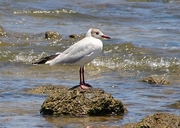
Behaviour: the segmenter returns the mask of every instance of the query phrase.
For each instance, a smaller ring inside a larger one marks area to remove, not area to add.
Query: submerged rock
[[[45,39],[54,40],[60,40],[61,39],[61,35],[57,32],[51,31],[47,31],[45,34]]]
[[[121,101],[119,100],[115,100],[112,96],[101,89],[98,89],[94,88],[86,90],[82,90],[81,88],[77,87],[77,88],[69,90],[63,90],[57,93],[51,94],[44,102],[41,107],[40,113],[43,115],[50,115],[59,116],[63,115],[78,116],[82,116],[87,115],[91,116],[112,115],[119,115],[123,114],[128,111],[127,110],[123,105]]]
[[[143,120],[137,123],[130,123],[126,124],[121,128],[179,128],[180,126],[180,116],[168,113],[155,113],[154,115],[150,115],[142,119]]]
[[[146,82],[150,84],[155,84],[168,85],[172,85],[172,83],[168,81],[163,78],[159,78],[155,76],[151,76],[149,77],[143,78],[143,79],[139,81],[144,82]]]
[[[177,101],[174,103],[170,105],[168,105],[168,107],[176,109],[180,109],[180,100],[178,101]]]
[[[6,33],[2,26],[0,26],[0,36],[5,36],[6,34]]]

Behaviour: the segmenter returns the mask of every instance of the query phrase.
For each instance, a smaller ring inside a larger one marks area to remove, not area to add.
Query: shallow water
[[[77,1],[54,0],[53,2],[49,0],[33,0],[29,1],[17,0],[0,1],[0,25],[7,31],[7,36],[0,37],[0,105],[0,127],[7,127],[64,127],[68,128],[75,127],[98,126],[102,125],[113,126],[119,126],[126,123],[140,121],[144,116],[158,112],[169,112],[180,115],[179,109],[172,109],[166,106],[179,100],[180,95],[180,82],[179,77],[180,67],[180,42],[180,27],[179,23],[180,19],[180,2],[171,0],[167,1],[155,0],[147,2],[144,0],[106,0],[102,2],[94,1]],[[112,40],[104,40],[104,52],[92,62],[86,66],[86,74],[87,82],[97,88],[101,88],[112,95],[117,99],[122,100],[129,112],[122,117],[87,117],[81,118],[59,117],[44,117],[39,114],[40,107],[48,95],[33,95],[27,94],[27,90],[39,86],[49,83],[56,85],[63,85],[71,87],[77,84],[79,79],[78,72],[78,67],[74,66],[64,66],[60,65],[54,66],[32,66],[31,62],[43,56],[49,55],[59,51],[62,51],[78,40],[68,38],[69,35],[75,33],[80,35],[84,33],[91,27],[99,28],[104,33],[110,36]],[[163,85],[150,85],[146,83],[138,82],[143,77],[149,76],[156,75],[164,78],[173,83],[171,86]],[[51,41],[44,39],[44,33],[49,30],[58,31],[62,36],[62,40],[58,41]]]

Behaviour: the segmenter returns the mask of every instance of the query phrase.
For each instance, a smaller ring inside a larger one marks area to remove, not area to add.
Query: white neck
[[[90,28],[86,34],[86,37],[92,37],[91,33],[91,29]]]

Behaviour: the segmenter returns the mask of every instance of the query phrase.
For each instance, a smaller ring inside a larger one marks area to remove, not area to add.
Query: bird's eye
[[[99,35],[99,32],[96,32],[96,35]]]

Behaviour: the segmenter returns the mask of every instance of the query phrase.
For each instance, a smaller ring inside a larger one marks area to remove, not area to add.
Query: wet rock
[[[172,85],[172,83],[168,81],[163,78],[159,78],[155,76],[151,76],[149,77],[143,78],[143,79],[139,81],[144,82],[146,82],[150,84],[155,84],[168,85]]]
[[[119,115],[123,114],[127,112],[126,108],[125,108],[120,100],[115,100],[112,96],[101,89],[98,89],[94,88],[86,90],[82,90],[81,88],[77,87],[77,88],[70,90],[59,90],[58,93],[51,94],[44,102],[41,107],[40,113],[43,115],[49,115],[60,116],[64,115],[77,116],[87,116],[87,115],[91,116],[112,115]]]
[[[61,35],[57,32],[51,31],[47,31],[45,34],[45,39],[54,40],[60,40],[61,39]]]
[[[180,116],[168,113],[155,113],[154,115],[150,115],[142,119],[143,120],[137,123],[132,123],[126,124],[123,126],[121,127],[124,128],[179,128],[180,126]]]
[[[168,107],[176,109],[180,109],[180,101],[176,101],[176,102],[170,105],[168,105]]]
[[[85,34],[78,35],[76,34],[72,34],[68,36],[70,37],[69,38],[77,39],[81,39],[85,37]]]
[[[40,86],[36,88],[34,88],[30,90],[28,90],[28,94],[46,94],[50,95],[56,93],[60,93],[64,91],[67,91],[69,89],[67,87],[63,86],[57,86],[49,84],[45,84],[47,85]]]
[[[76,38],[80,37],[76,34],[73,34],[69,35],[69,38]]]
[[[5,36],[6,34],[6,33],[3,28],[4,27],[0,26],[0,36]]]

